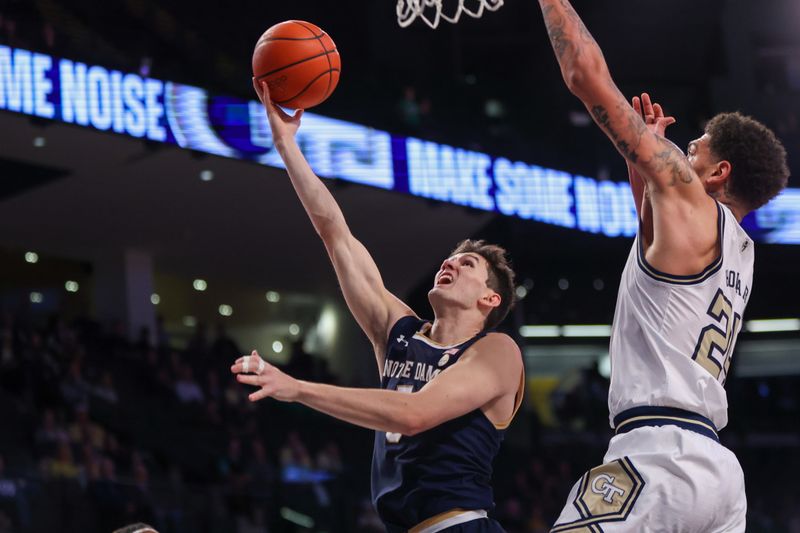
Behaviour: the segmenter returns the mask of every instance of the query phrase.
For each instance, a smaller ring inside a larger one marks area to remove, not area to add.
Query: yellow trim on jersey
[[[617,432],[626,425],[630,423],[645,420],[652,420],[656,421],[661,420],[672,420],[682,422],[684,423],[697,425],[705,428],[711,431],[715,434],[717,433],[716,428],[710,425],[700,421],[688,418],[669,416],[650,416],[644,415],[631,418],[625,420],[616,427],[615,430]]]
[[[521,373],[520,384],[517,393],[515,397],[515,406],[511,415],[507,422],[499,424],[492,423],[497,430],[502,430],[507,429],[510,425],[521,406],[523,401],[526,381],[525,382],[525,377],[524,364],[523,369]]]
[[[440,344],[429,337],[425,334],[432,328],[432,324],[430,322],[426,322],[419,331],[414,334],[412,338],[422,341],[432,347],[439,349],[448,349],[458,347],[472,339],[474,335],[459,341],[453,344],[447,345]]]
[[[458,508],[444,512],[427,519],[408,530],[408,533],[417,533],[433,526],[443,521],[469,511],[465,509]]]

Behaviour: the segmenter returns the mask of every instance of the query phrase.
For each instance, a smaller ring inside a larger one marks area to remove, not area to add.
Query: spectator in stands
[[[316,464],[318,469],[333,473],[340,473],[343,469],[343,464],[338,444],[333,440],[328,440],[324,446],[319,450],[316,456]]]
[[[124,507],[125,497],[122,487],[116,480],[116,469],[113,461],[106,457],[98,457],[94,464],[89,468],[87,492],[90,500],[98,511],[98,523],[103,532],[108,531],[117,523]]]
[[[105,443],[105,430],[99,425],[90,420],[88,409],[85,405],[79,405],[75,411],[75,420],[69,427],[68,431],[71,443],[75,445],[86,443],[90,444],[95,450],[102,450]]]
[[[75,463],[72,450],[68,442],[62,441],[57,446],[56,456],[45,460],[43,465],[46,476],[54,479],[77,480],[81,474],[80,466]]]
[[[281,466],[285,468],[289,466],[300,467],[310,469],[312,465],[311,457],[306,447],[297,431],[289,431],[286,441],[280,451],[280,460]]]
[[[175,384],[175,393],[180,402],[184,404],[195,403],[204,403],[204,393],[194,378],[193,369],[188,365],[181,365],[179,373],[179,377]]]
[[[35,432],[34,441],[37,454],[41,456],[50,455],[54,455],[60,442],[66,442],[70,439],[67,432],[56,420],[56,415],[53,409],[46,409],[42,416],[42,422]]]
[[[272,507],[274,503],[275,486],[278,478],[275,466],[267,455],[266,447],[262,439],[256,439],[251,443],[252,453],[252,458],[246,469],[249,474],[248,491],[251,498],[251,508],[267,509]]]
[[[113,378],[111,372],[105,371],[103,373],[99,384],[94,387],[92,391],[94,395],[100,398],[110,404],[115,405],[119,402],[119,397],[113,383]]]
[[[0,514],[5,514],[8,519],[10,524],[15,522],[19,524],[22,528],[27,529],[30,524],[30,514],[27,501],[24,481],[16,479],[7,474],[5,468],[5,457],[0,453]],[[0,527],[0,532],[2,531],[2,527]]]
[[[82,373],[82,362],[78,357],[72,360],[69,366],[67,377],[63,380],[60,388],[63,399],[70,407],[75,408],[79,406],[88,406],[89,398],[90,386],[84,379]]]

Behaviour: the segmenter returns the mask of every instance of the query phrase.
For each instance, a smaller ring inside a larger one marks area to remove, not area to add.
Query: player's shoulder
[[[507,334],[493,331],[486,334],[475,343],[476,352],[487,354],[494,357],[498,357],[521,358],[521,351],[519,346],[515,340]]]

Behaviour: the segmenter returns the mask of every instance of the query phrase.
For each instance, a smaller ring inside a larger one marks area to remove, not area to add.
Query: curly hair
[[[709,146],[713,155],[731,163],[731,172],[727,193],[752,211],[762,206],[778,194],[787,184],[789,171],[786,160],[787,155],[784,146],[771,130],[751,117],[734,112],[719,114],[710,120],[706,126],[705,131],[710,137]]]
[[[510,265],[506,250],[498,245],[489,244],[482,240],[473,240],[467,239],[460,242],[449,256],[464,253],[474,253],[483,257],[489,265],[488,277],[486,282],[487,286],[499,294],[501,298],[501,303],[489,313],[484,324],[484,329],[492,329],[498,326],[505,318],[514,305],[515,274]]]

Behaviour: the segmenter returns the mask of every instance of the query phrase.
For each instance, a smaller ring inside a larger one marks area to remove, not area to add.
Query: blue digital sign
[[[415,138],[398,137],[366,126],[306,113],[296,139],[313,169],[319,175],[596,234],[610,237],[635,235],[638,219],[628,183],[604,181]],[[231,158],[244,159],[279,168],[284,166],[273,146],[269,126],[260,102],[212,94],[201,88],[149,78],[0,45],[0,109],[179,146],[183,148]],[[744,220],[744,225],[757,240],[771,243],[800,244],[800,189],[790,189]]]

